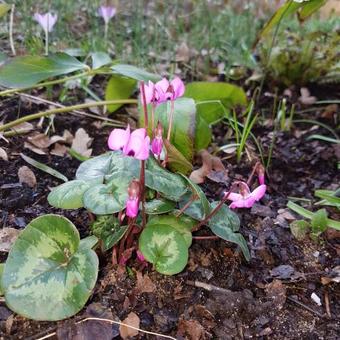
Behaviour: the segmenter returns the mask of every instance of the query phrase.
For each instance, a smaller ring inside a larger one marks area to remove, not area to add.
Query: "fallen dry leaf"
[[[5,252],[9,252],[10,249],[13,243],[14,243],[20,232],[20,230],[12,228],[8,228],[7,227],[0,229],[0,251]]]
[[[51,150],[50,154],[62,157],[67,153],[67,147],[64,145],[58,143],[57,142],[52,150]]]
[[[40,149],[45,149],[49,147],[50,143],[50,138],[46,135],[42,133],[38,133],[40,134],[36,134],[27,138],[28,142],[34,146]]]
[[[275,308],[279,309],[278,310],[282,309],[286,301],[286,288],[284,284],[280,280],[274,279],[271,283],[266,286],[266,290],[267,298],[271,299]]]
[[[228,173],[223,164],[221,160],[217,157],[213,156],[206,150],[202,150],[199,154],[202,160],[202,166],[198,169],[194,170],[189,177],[194,183],[199,184],[204,183],[206,177],[214,181],[219,182],[225,182],[227,178]]]
[[[4,149],[0,147],[0,159],[7,161],[8,161],[8,157],[7,153]]]
[[[155,291],[156,287],[154,283],[152,281],[147,274],[143,275],[141,272],[137,272],[137,283],[136,287],[139,293],[151,293]]]
[[[310,95],[310,91],[306,88],[305,89],[304,87],[300,89],[300,92],[301,96],[299,97],[299,101],[303,104],[307,106],[314,104],[317,100],[317,98],[313,96]]]
[[[22,183],[26,184],[30,187],[32,188],[36,186],[37,183],[36,178],[33,172],[30,168],[26,166],[23,166],[19,168],[18,172],[19,182]]]
[[[178,335],[183,337],[186,336],[185,339],[192,340],[196,340],[205,339],[203,326],[196,320],[183,320],[183,319],[179,321],[178,330]]]
[[[92,149],[89,149],[90,146],[93,140],[94,139],[90,138],[86,131],[82,128],[79,128],[76,132],[74,139],[73,139],[71,148],[78,153],[83,156],[87,157],[91,156],[92,152]]]
[[[120,325],[119,332],[120,330],[120,336],[124,339],[126,339],[130,337],[137,336],[139,332],[138,330],[125,326],[127,325],[131,326],[135,328],[139,328],[140,324],[140,320],[138,316],[133,312],[132,312],[122,321],[124,325]]]

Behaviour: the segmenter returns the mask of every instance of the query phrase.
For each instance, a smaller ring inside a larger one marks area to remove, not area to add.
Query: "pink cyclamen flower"
[[[151,149],[154,155],[160,156],[163,148],[163,128],[160,122],[158,122],[158,124],[155,130],[155,137],[152,141],[151,145]]]
[[[152,103],[158,105],[169,100],[174,100],[184,95],[185,89],[185,85],[179,77],[176,77],[170,82],[165,78],[159,81],[155,84],[150,81],[145,85],[145,90],[146,104]]]
[[[111,150],[122,150],[125,155],[133,157],[140,160],[146,160],[149,156],[150,139],[147,135],[145,128],[136,129],[131,134],[130,130],[130,126],[128,125],[126,130],[120,129],[114,129],[111,133],[108,140],[108,145]]]
[[[162,101],[170,100],[174,100],[183,95],[185,91],[185,86],[181,79],[178,77],[176,77],[170,82],[165,78],[155,84],[156,91],[159,93],[159,97],[162,98]]]
[[[54,26],[56,23],[58,18],[57,14],[53,14],[49,12],[48,12],[44,14],[36,13],[34,15],[34,20],[36,20],[44,30],[46,32],[50,32],[52,31]]]
[[[237,208],[251,208],[254,204],[256,202],[260,200],[264,195],[266,191],[266,185],[262,184],[255,189],[255,190],[251,192],[248,186],[245,182],[239,182],[239,189],[240,193],[230,193],[227,198],[229,200],[233,202],[230,204],[230,208],[234,209]]]
[[[128,198],[126,204],[126,215],[129,217],[133,218],[137,216],[138,214],[139,207],[140,191],[140,184],[138,180],[132,180],[128,188]]]
[[[116,8],[115,8],[112,6],[100,6],[98,10],[98,14],[104,19],[105,24],[108,24],[110,20],[116,13]]]

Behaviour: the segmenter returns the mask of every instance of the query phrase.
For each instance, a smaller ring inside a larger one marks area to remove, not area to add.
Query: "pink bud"
[[[151,147],[153,154],[160,156],[163,148],[163,128],[161,123],[159,121],[155,130],[155,137],[152,142]]]
[[[128,199],[126,203],[126,215],[129,217],[133,218],[137,216],[138,214],[139,207],[140,189],[140,182],[137,180],[132,180],[129,185],[128,190]]]
[[[138,260],[142,262],[145,262],[146,261],[144,255],[140,252],[142,251],[138,250],[136,252]]]

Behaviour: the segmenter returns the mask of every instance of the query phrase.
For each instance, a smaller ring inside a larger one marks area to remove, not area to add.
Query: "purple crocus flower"
[[[230,207],[231,209],[240,208],[250,208],[265,195],[266,189],[266,185],[262,184],[256,188],[256,189],[251,192],[246,182],[239,182],[239,189],[240,193],[232,193],[234,192],[227,194],[226,192],[226,195],[228,195],[227,199],[231,201]]]
[[[58,18],[57,14],[53,14],[49,12],[48,12],[44,14],[36,13],[34,15],[34,20],[36,20],[44,30],[46,32],[50,32],[52,31],[54,26],[56,23]]]
[[[131,134],[130,130],[130,126],[128,125],[126,130],[120,129],[114,129],[111,133],[108,140],[108,145],[111,150],[122,150],[125,155],[134,157],[139,160],[146,160],[149,156],[150,139],[147,135],[145,128],[136,129]]]
[[[100,6],[98,10],[98,14],[102,17],[106,25],[107,25],[112,17],[115,16],[116,12],[116,8],[112,6]]]

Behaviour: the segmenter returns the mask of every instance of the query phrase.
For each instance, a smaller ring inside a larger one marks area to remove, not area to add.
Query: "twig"
[[[116,124],[116,126],[123,127],[126,125],[117,120],[114,120],[110,118],[101,116],[96,114],[93,114],[78,110],[71,110],[70,113],[84,116],[104,121],[110,122],[114,124]],[[32,100],[32,101],[44,103],[50,105],[56,106],[57,107],[62,108],[67,107],[57,102],[50,101],[46,99],[24,93],[20,93],[16,92],[19,96]]]
[[[197,280],[193,281],[188,280],[186,283],[187,284],[195,287],[202,288],[208,291],[217,292],[227,294],[229,295],[230,294],[230,290],[225,289],[217,286],[202,282]]]
[[[329,294],[327,288],[324,295],[325,305],[326,313],[329,318],[332,318],[330,307],[329,298]]]
[[[323,315],[317,311],[313,310],[312,308],[301,302],[297,300],[290,296],[288,296],[287,299],[292,302],[296,304],[310,312],[315,315],[321,318],[324,318],[324,315]]]
[[[217,240],[221,238],[217,236],[216,236],[193,236],[192,238],[195,240]]]
[[[9,28],[9,37],[10,45],[13,56],[16,56],[16,52],[13,39],[13,26],[14,18],[15,4],[12,4],[11,9],[10,15]]]
[[[48,116],[52,114],[64,113],[69,112],[75,110],[88,108],[97,106],[101,106],[113,104],[135,104],[138,102],[134,99],[129,99],[125,100],[115,100],[96,102],[85,103],[71,106],[54,109],[49,110],[25,116],[13,121],[6,124],[0,126],[0,132],[11,128],[14,126],[21,124],[21,123]]]
[[[177,339],[174,337],[157,333],[144,330],[127,324],[121,322],[108,319],[101,318],[89,317],[90,318],[86,318],[75,323],[78,324],[88,321],[100,321],[107,322],[112,324],[116,324],[118,325],[127,327],[138,331],[143,333],[158,336],[164,338],[175,340]],[[57,334],[54,332],[49,334],[48,334],[43,337],[35,339],[36,340],[43,340],[51,337]]]

